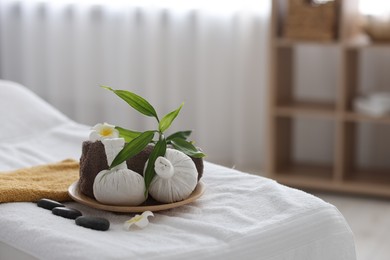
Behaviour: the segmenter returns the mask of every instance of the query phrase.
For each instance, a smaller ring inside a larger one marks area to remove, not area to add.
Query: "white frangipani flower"
[[[100,124],[97,124],[93,127],[91,132],[89,136],[89,140],[93,142],[98,141],[100,141],[104,139],[113,138],[117,138],[119,137],[119,133],[117,129],[115,129],[115,127],[116,126],[105,123],[103,124],[98,123]]]
[[[140,228],[145,228],[149,223],[148,217],[150,216],[154,216],[154,214],[150,211],[145,211],[140,215],[136,215],[132,218],[124,223],[124,228],[128,230],[130,229],[130,228],[133,224]]]

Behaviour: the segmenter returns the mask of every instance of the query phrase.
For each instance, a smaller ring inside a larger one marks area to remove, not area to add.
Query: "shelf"
[[[272,4],[272,21],[271,34],[270,77],[269,128],[268,133],[269,147],[268,170],[271,177],[285,185],[308,190],[318,190],[378,196],[390,198],[390,134],[390,115],[378,117],[355,112],[353,108],[355,98],[361,95],[367,84],[363,71],[373,73],[380,67],[382,73],[388,65],[363,66],[362,62],[373,52],[386,52],[390,50],[390,42],[373,42],[357,28],[359,24],[358,0],[337,0],[340,7],[336,39],[327,41],[298,40],[286,38],[285,18],[290,0],[274,0]],[[383,79],[379,78],[370,84],[376,84]],[[322,51],[321,56],[315,56],[318,50]],[[306,55],[306,60],[301,60],[301,55]],[[377,88],[386,89],[386,81],[384,85]],[[334,63],[329,62],[334,55]],[[312,164],[300,162],[313,162]]]
[[[355,194],[377,196],[386,197],[390,197],[390,169],[384,169],[380,170],[376,169],[370,169],[360,170],[352,174],[354,178],[342,181],[338,181],[331,179],[332,168],[329,166],[323,166],[295,165],[282,171],[280,171],[273,175],[274,179],[283,184],[289,186],[309,190],[313,189],[327,191],[339,192]]]
[[[365,168],[367,169],[359,169],[351,174],[351,178],[344,181],[345,185],[349,191],[354,191],[363,194],[382,196],[390,197],[390,169]]]
[[[332,180],[333,167],[331,165],[327,165],[308,163],[294,163],[289,165],[286,165],[277,170],[276,174],[280,177],[292,177],[296,178],[299,177],[307,179],[312,179],[313,181],[318,180],[324,181],[325,180]]]
[[[373,196],[378,197],[390,198],[390,191],[389,187],[390,183],[374,184],[361,182],[347,181],[343,182],[325,181],[321,180],[309,179],[303,177],[295,176],[281,176],[275,175],[274,179],[275,179],[280,183],[289,186],[293,187],[300,188],[307,191],[318,190],[323,191],[354,194],[359,195]]]
[[[366,35],[360,35],[351,40],[346,43],[345,47],[348,49],[356,49],[375,48],[389,48],[390,46],[390,41],[373,41]]]
[[[363,169],[359,169],[355,171],[349,176],[352,176],[345,181],[356,183],[369,183],[375,185],[390,185],[390,168],[388,169],[369,168],[365,168]]]
[[[390,188],[389,190],[390,183],[374,184],[362,182],[346,181],[339,186],[336,186],[334,190],[332,191],[336,191],[346,193],[344,192],[362,195],[376,196],[390,198]]]
[[[336,111],[335,110],[335,104],[327,102],[302,101],[295,101],[290,103],[277,106],[275,110],[276,115],[281,116],[300,116],[315,117],[319,117],[333,119],[335,116]]]
[[[359,49],[379,48],[389,48],[390,46],[390,42],[367,42],[369,43],[355,44],[348,44],[344,46],[348,49],[358,50]]]
[[[390,115],[378,117],[372,116],[354,112],[347,112],[346,114],[345,112],[344,118],[346,121],[353,122],[366,122],[373,123],[390,124]]]
[[[313,164],[301,163],[299,164],[293,164],[278,170],[273,176],[277,181],[285,185],[294,187],[307,188],[328,189],[332,186],[332,178],[333,168],[329,165],[323,165]]]
[[[275,41],[276,46],[281,47],[293,47],[299,45],[309,45],[325,47],[337,47],[341,46],[341,43],[338,41],[317,41],[301,40],[297,40],[282,38],[277,38]]]

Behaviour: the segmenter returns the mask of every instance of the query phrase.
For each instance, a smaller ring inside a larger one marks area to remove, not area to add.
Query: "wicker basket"
[[[338,5],[337,1],[321,1],[321,3],[316,4],[314,0],[288,0],[288,6],[284,28],[284,37],[292,39],[301,40],[326,41],[334,40],[337,36]]]

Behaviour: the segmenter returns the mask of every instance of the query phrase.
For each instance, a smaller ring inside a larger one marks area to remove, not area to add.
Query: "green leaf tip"
[[[156,112],[154,107],[146,100],[142,97],[132,92],[125,90],[116,90],[111,88],[107,86],[100,86],[105,89],[109,90],[113,92],[132,107],[139,112],[145,115],[151,117],[155,117],[159,122],[159,119]]]
[[[159,123],[159,131],[162,133],[166,131],[171,125],[172,123],[179,113],[184,104],[184,101],[180,106],[180,107],[164,116]]]
[[[114,91],[112,88],[104,85],[100,85],[100,87],[106,89],[107,90]]]

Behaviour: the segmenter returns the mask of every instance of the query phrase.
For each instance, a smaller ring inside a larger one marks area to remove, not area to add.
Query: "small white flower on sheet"
[[[150,211],[146,211],[139,215],[138,214],[129,220],[124,223],[124,227],[126,230],[130,230],[131,226],[134,225],[140,228],[145,228],[149,223],[148,217],[150,216],[154,216],[154,214]]]

